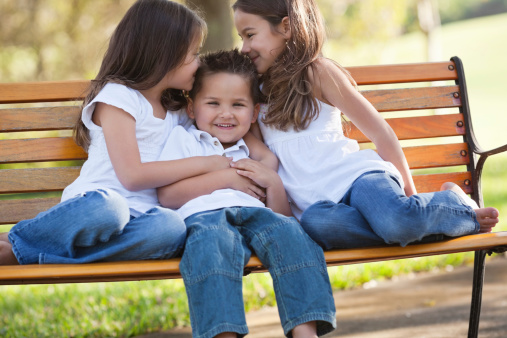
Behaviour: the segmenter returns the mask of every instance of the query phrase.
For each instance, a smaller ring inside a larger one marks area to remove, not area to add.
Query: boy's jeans
[[[332,331],[336,324],[334,303],[322,249],[308,237],[295,219],[279,215],[266,208],[233,207],[198,213],[185,219],[188,230],[188,236],[180,267],[188,295],[193,337],[212,337],[223,332],[237,332],[241,337],[249,332],[246,325],[242,291],[242,280],[244,267],[253,251],[268,269],[272,277],[281,322],[286,336],[297,325],[311,321],[317,321],[319,335]]]
[[[126,200],[116,192],[105,189],[98,189],[77,196],[61,203],[29,220],[24,220],[15,225],[9,233],[8,238],[12,245],[14,253],[20,264],[71,263],[84,263],[98,261],[110,261],[160,259],[170,258],[182,252],[186,235],[186,228],[182,219],[172,210],[159,207],[155,207],[139,217],[134,218],[130,216]]]
[[[372,171],[364,174],[357,179],[339,203],[331,201],[319,201],[308,208],[303,214],[301,220],[301,225],[310,236],[314,240],[326,250],[332,249],[351,248],[389,244],[399,244],[403,246],[416,241],[437,239],[443,235],[454,237],[479,232],[479,226],[475,213],[471,207],[465,204],[455,192],[449,191],[442,191],[430,193],[423,193],[407,197],[395,178],[382,171]]]

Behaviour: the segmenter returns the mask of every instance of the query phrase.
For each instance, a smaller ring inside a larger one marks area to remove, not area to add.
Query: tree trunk
[[[229,49],[233,47],[234,43],[232,34],[233,30],[232,13],[230,0],[186,0],[186,4],[191,8],[197,7],[202,13],[208,26],[208,35],[203,47],[203,51],[213,51],[221,49]]]

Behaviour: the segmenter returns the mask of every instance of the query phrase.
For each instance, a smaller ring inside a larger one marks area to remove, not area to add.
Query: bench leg
[[[470,312],[469,325],[468,338],[474,338],[478,337],[479,326],[481,307],[483,284],[484,280],[485,264],[485,260],[487,252],[486,250],[475,251],[474,264],[474,269],[473,284],[471,304]]]

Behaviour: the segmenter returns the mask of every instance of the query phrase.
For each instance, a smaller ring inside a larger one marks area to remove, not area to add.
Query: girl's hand
[[[266,193],[264,188],[252,180],[244,176],[238,175],[237,170],[232,168],[222,171],[227,176],[226,180],[228,183],[230,189],[241,191],[259,200],[264,203],[266,199]]]
[[[248,178],[257,184],[261,187],[267,189],[276,186],[280,186],[281,180],[276,172],[270,168],[257,161],[250,159],[246,158],[240,160],[236,162],[231,162],[231,167],[237,169],[237,173],[242,176]]]

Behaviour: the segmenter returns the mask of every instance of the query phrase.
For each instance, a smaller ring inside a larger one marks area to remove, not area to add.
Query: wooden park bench
[[[472,127],[463,67],[459,58],[455,57],[446,62],[350,67],[350,71],[368,100],[381,112],[390,112],[387,120],[401,140],[419,192],[437,191],[443,182],[451,181],[463,188],[482,207],[481,174],[484,163],[488,156],[507,150],[507,145],[485,152],[477,144]],[[79,175],[80,165],[87,157],[86,152],[75,144],[71,135],[71,129],[80,111],[79,107],[89,81],[64,81],[60,82],[8,83],[0,84],[0,205],[0,224],[14,224],[21,220],[31,218],[59,202],[59,193]],[[390,246],[328,251],[324,255],[329,266],[369,262],[471,251],[475,251],[475,267],[469,328],[469,336],[474,337],[478,334],[482,289],[486,255],[507,250],[507,231],[485,234],[477,234],[430,243],[410,245],[406,247]],[[77,283],[85,282],[142,280],[180,278],[179,259],[153,261],[105,262],[77,265],[42,265],[0,266],[0,284]],[[265,271],[258,258],[252,256],[244,273]],[[370,141],[351,125],[350,136],[365,144]]]

